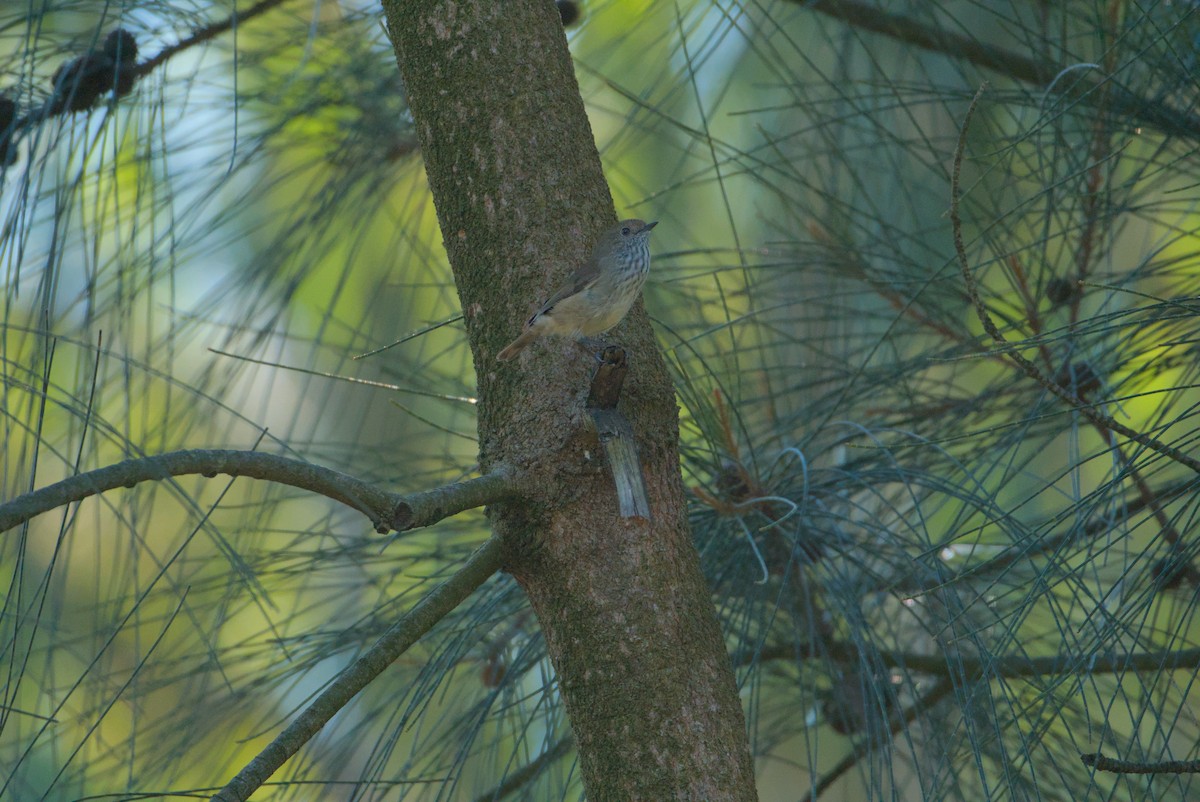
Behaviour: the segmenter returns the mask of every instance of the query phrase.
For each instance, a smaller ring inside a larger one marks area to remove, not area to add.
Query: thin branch
[[[1099,78],[1080,70],[1075,70],[1069,80],[1063,76],[1072,65],[1056,65],[1028,57],[1001,47],[986,44],[973,37],[926,25],[914,19],[854,0],[791,0],[802,7],[837,19],[855,28],[883,35],[915,47],[954,59],[962,59],[976,66],[1055,93],[1082,100],[1094,106],[1102,106],[1111,112],[1126,115],[1170,133],[1195,138],[1200,128],[1200,118],[1124,89],[1106,74]],[[1103,86],[1106,93],[1096,93]]]
[[[921,49],[965,60],[977,66],[1000,73],[1019,81],[1040,85],[1050,83],[1062,69],[1002,48],[988,45],[972,37],[929,26],[901,14],[889,12],[882,8],[853,0],[807,0],[799,3],[805,8],[838,19],[854,28],[884,35]]]
[[[55,81],[55,90],[42,106],[33,109],[15,122],[0,125],[0,168],[11,161],[11,149],[17,138],[35,126],[54,116],[90,108],[102,95],[112,92],[120,98],[132,89],[135,80],[140,80],[173,57],[236,27],[240,24],[279,6],[288,0],[261,0],[257,4],[197,29],[189,36],[167,47],[146,61],[135,64],[123,64],[103,53],[87,53],[64,63]],[[10,104],[10,113],[16,108]]]
[[[391,520],[391,528],[398,532],[428,526],[463,511],[491,504],[516,494],[516,481],[509,471],[498,467],[492,473],[461,482],[450,484],[404,496],[394,495],[396,501]]]
[[[1001,351],[1036,382],[1080,413],[1095,426],[1110,429],[1200,474],[1200,462],[1155,438],[1139,432],[1098,411],[1057,382],[1046,376],[1005,338],[992,319],[981,297],[968,260],[963,239],[960,211],[960,173],[970,122],[982,94],[987,87],[986,81],[975,94],[966,113],[955,150],[951,180],[950,216],[955,249],[968,294],[983,328],[1000,347]]]
[[[1100,753],[1080,754],[1081,762],[1089,768],[1093,767],[1099,771],[1130,774],[1163,774],[1200,773],[1200,760],[1184,761],[1140,762],[1110,758]]]
[[[1152,651],[1082,657],[1074,654],[1057,654],[1038,657],[1019,655],[993,656],[937,655],[888,651],[872,651],[871,656],[885,668],[911,670],[930,675],[965,679],[970,682],[986,678],[1015,678],[1081,674],[1093,674],[1190,669],[1200,662],[1200,647],[1171,651]],[[843,663],[861,659],[862,649],[853,643],[838,641],[823,644],[819,652],[814,648],[798,654],[803,659],[822,657]],[[761,650],[754,657],[759,661],[797,658],[798,652],[792,643]]]
[[[432,591],[391,627],[366,653],[340,674],[304,711],[212,798],[214,802],[243,802],[322,728],[326,723],[421,637],[460,604],[502,566],[501,545],[498,538],[492,537],[471,556],[459,571]]]
[[[1148,509],[1154,514],[1158,506],[1194,492],[1194,481],[1187,480],[1158,488],[1156,495],[1150,497],[1140,492],[1137,498],[1123,501],[1111,516],[1091,521],[1083,527],[1082,532],[1072,530],[1039,539],[1034,547],[1019,545],[1008,545],[1001,554],[988,558],[957,573],[956,577],[995,575],[1003,572],[1019,561],[1028,560],[1039,555],[1055,552],[1068,542],[1081,537],[1090,538],[1102,536],[1112,531],[1116,526],[1133,520],[1135,516]],[[907,593],[920,593],[930,589],[931,583],[922,580],[930,574],[924,567],[905,576],[896,577],[887,583],[887,589]],[[946,579],[939,575],[931,580],[933,584],[942,585]]]
[[[221,20],[198,28],[188,37],[172,45],[166,47],[153,57],[137,65],[133,73],[140,79],[171,58],[199,44],[206,42],[246,21],[280,5],[288,0],[259,0],[261,1],[243,11],[236,12]]]
[[[836,765],[817,779],[806,795],[801,798],[801,802],[813,802],[864,757],[880,745],[876,739],[864,738]],[[935,684],[930,690],[901,713],[892,715],[889,725],[889,732],[894,735],[922,712],[931,707],[943,697],[952,692],[955,686],[953,680],[945,679]]]
[[[537,757],[509,776],[501,783],[492,789],[476,797],[475,802],[499,802],[533,781],[552,763],[564,757],[576,745],[572,736],[565,736]]]
[[[352,476],[304,461],[267,453],[212,449],[181,451],[134,459],[73,476],[0,504],[0,533],[41,514],[106,491],[121,487],[131,488],[144,481],[160,481],[169,477],[197,474],[212,478],[220,474],[262,479],[311,491],[342,503],[366,515],[378,532],[401,531],[426,526],[463,511],[495,502],[515,494],[516,482],[509,472],[502,469],[481,477],[406,496],[380,489]]]
[[[993,658],[973,658],[955,657],[952,664],[946,657],[876,651],[871,655],[887,668],[909,668],[941,677],[931,689],[901,714],[892,716],[888,731],[894,734],[958,686],[985,678],[985,672],[991,677],[1020,677],[1062,674],[1088,674],[1170,670],[1175,667],[1191,669],[1200,659],[1200,647],[1172,652],[1150,652],[1100,657],[1084,660],[1068,655],[1055,655],[1039,658],[1017,656]],[[856,745],[851,752],[818,779],[803,800],[813,802],[878,744],[868,737]],[[840,660],[858,660],[862,650],[850,643],[832,643],[822,654]],[[1165,767],[1155,771],[1177,771],[1174,767],[1185,764],[1146,764]],[[761,652],[760,657],[767,659],[774,655],[774,650]],[[794,647],[789,653],[780,648],[779,656],[795,655]],[[1112,765],[1139,766],[1113,760]],[[1097,769],[1114,771],[1118,770],[1098,765]],[[1082,755],[1086,766],[1091,756]],[[1196,771],[1190,767],[1178,771]]]

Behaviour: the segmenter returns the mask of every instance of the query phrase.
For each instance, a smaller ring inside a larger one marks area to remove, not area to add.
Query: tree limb
[[[471,556],[459,571],[428,594],[409,612],[389,628],[376,644],[337,677],[304,711],[212,798],[214,802],[243,802],[310,739],[354,697],[436,624],[453,610],[502,566],[500,539],[492,537]]]
[[[484,476],[407,496],[383,490],[352,476],[301,460],[265,453],[236,450],[207,449],[180,451],[129,460],[74,476],[0,504],[0,533],[21,524],[38,515],[105,491],[175,476],[196,474],[212,477],[221,474],[267,480],[311,491],[340,502],[367,515],[378,532],[401,531],[427,526],[457,513],[504,499],[516,493],[516,481],[509,471],[500,469]]]

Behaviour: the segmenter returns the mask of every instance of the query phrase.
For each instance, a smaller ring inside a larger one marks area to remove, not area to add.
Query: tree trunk
[[[689,530],[678,456],[678,423],[673,388],[641,304],[608,339],[624,344],[632,362],[620,409],[633,424],[652,509],[651,521],[620,518],[612,478],[583,408],[594,363],[562,340],[537,343],[513,363],[496,363],[496,352],[519,332],[523,321],[586,256],[597,234],[614,221],[613,209],[555,5],[544,0],[383,1],[463,310],[478,377],[481,459],[485,471],[502,462],[529,474],[525,498],[490,509],[492,523],[505,542],[506,568],[526,590],[541,625],[578,745],[584,785],[590,800],[756,799],[744,721],[733,673]]]

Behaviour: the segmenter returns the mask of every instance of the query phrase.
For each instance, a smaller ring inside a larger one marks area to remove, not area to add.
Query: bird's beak
[[[658,221],[652,221],[654,222],[647,223],[644,227],[643,231],[648,231],[654,228],[658,223]]]

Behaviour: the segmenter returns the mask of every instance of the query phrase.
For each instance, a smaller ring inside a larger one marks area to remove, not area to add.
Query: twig
[[[1084,661],[1070,655],[1054,655],[1038,658],[1019,656],[988,658],[955,657],[953,664],[941,656],[875,651],[872,656],[886,669],[906,668],[941,677],[929,691],[901,714],[893,715],[888,731],[893,734],[956,687],[963,684],[998,677],[1025,677],[1060,674],[1091,674],[1168,669],[1179,666],[1190,667],[1200,660],[1200,647],[1172,652],[1148,652],[1100,657]],[[871,751],[876,742],[867,738],[855,746],[853,750],[815,782],[802,802],[812,802]],[[829,643],[821,653],[838,661],[861,660],[861,649],[852,643]],[[758,659],[795,656],[795,648],[791,646],[777,650],[765,650],[758,655]],[[1172,771],[1175,764],[1149,764],[1168,767],[1160,771]],[[1097,765],[1100,770],[1117,770]],[[1085,766],[1090,756],[1083,755]]]
[[[1007,546],[1003,552],[959,573],[957,577],[989,575],[1002,573],[1019,561],[1027,560],[1040,554],[1054,553],[1066,543],[1079,537],[1079,531],[1071,530],[1062,533],[1041,538],[1034,547],[1018,546]],[[1128,522],[1143,511],[1149,509],[1153,515],[1157,511],[1151,500],[1141,493],[1136,499],[1124,500],[1111,518],[1106,517],[1092,521],[1083,526],[1082,535],[1089,538],[1101,536],[1112,531],[1117,524]],[[886,587],[892,590],[908,593],[917,593],[929,590],[930,586],[920,579],[928,571],[921,571],[919,575],[914,573],[891,580]],[[1187,480],[1160,487],[1152,500],[1160,505],[1194,491],[1194,482]],[[934,580],[939,586],[945,582],[944,577],[939,576]]]
[[[986,678],[1013,678],[1167,670],[1193,667],[1200,662],[1200,647],[1172,651],[1152,651],[1082,657],[1071,654],[1058,654],[1036,657],[1017,655],[972,657],[964,655],[947,656],[893,651],[873,651],[872,656],[883,668],[911,670],[934,676],[948,676],[973,681]],[[752,656],[757,661],[782,659],[826,657],[840,663],[861,660],[862,651],[860,647],[848,642],[836,641],[822,644],[819,651],[814,645],[798,653],[793,643],[765,649]]]
[[[391,528],[398,532],[428,526],[463,511],[487,505],[515,494],[515,481],[507,470],[501,468],[483,476],[404,496],[393,496],[396,500],[391,521]]]
[[[1113,82],[1110,75],[1097,78],[1083,72],[1070,81],[1062,79],[1068,65],[1056,65],[1030,58],[1004,48],[986,44],[975,38],[926,25],[914,19],[854,0],[791,0],[802,7],[840,20],[855,28],[881,34],[915,47],[965,61],[1024,83],[1032,84],[1074,99],[1080,99],[1094,106],[1137,119],[1172,134],[1195,138],[1200,130],[1200,120],[1184,111],[1136,94]],[[1096,92],[1106,86],[1105,94]]]
[[[352,476],[304,461],[267,453],[212,449],[180,451],[129,460],[74,476],[0,504],[0,533],[41,514],[105,491],[121,487],[131,488],[144,481],[157,481],[175,476],[199,474],[210,478],[220,474],[267,480],[311,491],[340,502],[367,515],[378,532],[400,531],[427,526],[462,511],[498,501],[516,493],[516,481],[507,470],[500,469],[484,476],[407,496],[382,490]]]
[[[153,57],[137,65],[133,73],[140,79],[174,56],[194,46],[212,39],[246,21],[280,5],[288,0],[259,0],[261,1],[243,11],[236,12],[221,20],[198,28],[188,37],[165,48]]]
[[[492,789],[476,797],[475,802],[499,802],[534,780],[543,772],[548,765],[564,757],[576,744],[571,736],[564,736],[552,746],[537,757],[510,775],[501,783]]]
[[[1088,767],[1093,767],[1097,770],[1115,773],[1136,774],[1165,774],[1200,773],[1200,760],[1184,761],[1140,762],[1117,759],[1107,757],[1101,753],[1080,754],[1081,762]]]
[[[376,644],[337,677],[304,711],[212,798],[214,802],[243,802],[308,741],[355,696],[501,567],[501,546],[498,538],[492,537],[471,556],[459,571],[428,594],[409,612],[389,628]]]
[[[960,173],[970,122],[982,94],[987,87],[986,81],[975,94],[966,113],[955,150],[951,180],[950,216],[955,249],[969,298],[984,329],[1000,347],[1001,351],[1030,377],[1047,390],[1071,406],[1096,426],[1110,429],[1200,474],[1200,462],[1153,437],[1141,433],[1095,410],[1057,382],[1046,376],[1008,341],[996,326],[981,297],[965,251],[960,212]]]
[[[808,793],[801,798],[801,802],[814,802],[819,796],[877,746],[877,740],[866,738],[856,744],[850,753],[824,774],[813,784]],[[931,689],[901,713],[892,715],[888,731],[894,735],[917,716],[954,690],[955,684],[951,679],[944,679],[935,684]]]
[[[64,64],[64,68],[74,64],[86,72],[88,67],[105,66],[112,71],[111,86],[104,87],[105,92],[99,92],[100,87],[89,87],[98,93],[94,95],[88,92],[78,95],[80,106],[71,105],[70,99],[80,92],[85,77],[82,71],[64,77],[63,81],[56,80],[55,91],[45,104],[32,110],[9,125],[0,125],[0,168],[6,163],[5,157],[17,138],[33,127],[54,116],[90,107],[95,100],[109,91],[114,91],[120,98],[132,88],[133,81],[141,79],[173,57],[197,45],[210,40],[242,23],[282,4],[288,0],[261,0],[244,11],[234,13],[220,20],[198,28],[189,36],[167,47],[146,61],[128,66],[113,63],[88,61],[94,54],[86,55]]]

